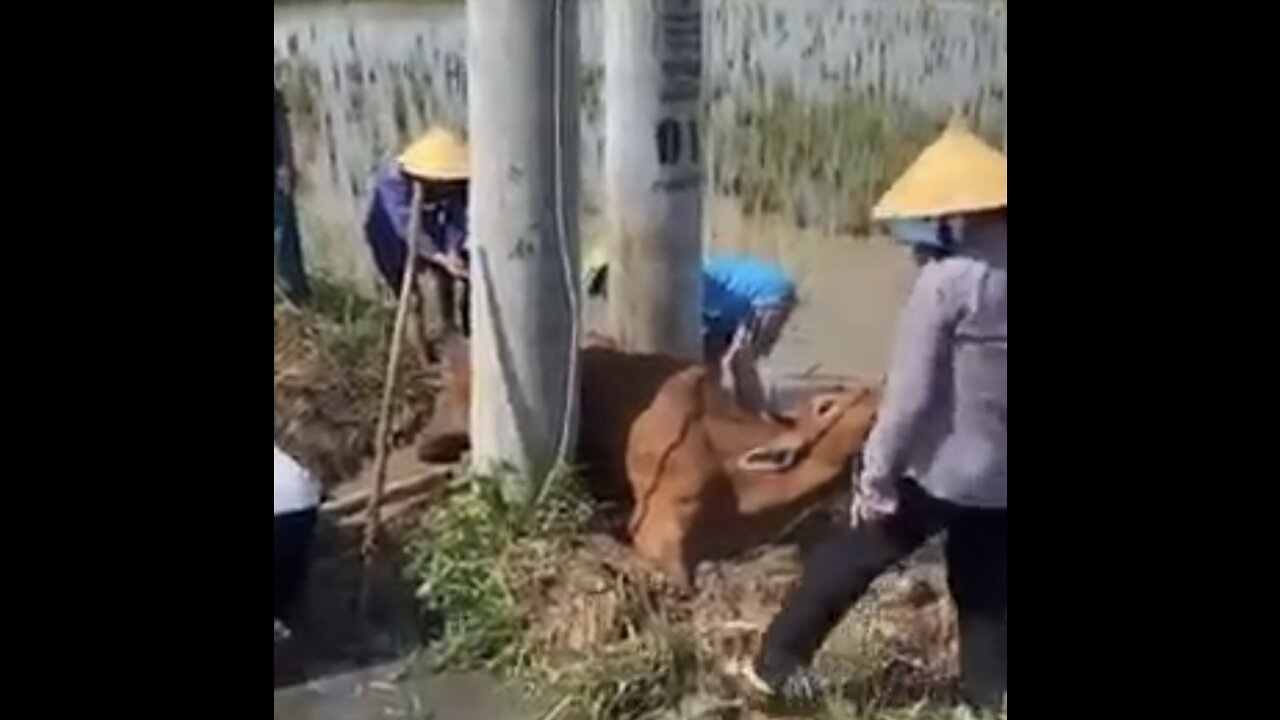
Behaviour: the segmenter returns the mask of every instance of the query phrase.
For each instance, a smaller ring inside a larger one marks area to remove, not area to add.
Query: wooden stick
[[[423,508],[430,504],[432,499],[429,494],[416,497],[411,497],[396,503],[385,503],[381,515],[381,523],[385,524],[390,521],[396,520],[409,513]],[[365,522],[359,517],[344,517],[336,520],[335,524],[340,530],[357,529]]]
[[[384,503],[392,501],[424,491],[429,491],[442,487],[452,474],[452,468],[436,468],[387,485],[381,498]],[[366,510],[372,496],[372,488],[330,501],[321,507],[321,512],[331,515],[342,515],[361,510]]]
[[[402,350],[405,323],[416,272],[418,237],[421,225],[421,209],[424,191],[422,183],[414,180],[408,227],[407,250],[386,373],[375,443],[375,476],[366,521],[362,551],[364,563],[359,596],[359,608],[362,614],[368,609],[372,574],[381,522],[380,512],[385,484],[389,449],[388,444],[393,400],[398,377],[399,361]]]

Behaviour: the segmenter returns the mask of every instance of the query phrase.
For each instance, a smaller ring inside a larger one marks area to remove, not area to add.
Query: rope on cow
[[[637,499],[635,513],[628,529],[632,536],[647,518],[652,498],[661,484],[661,479],[676,449],[687,440],[696,418],[704,414],[705,405],[703,401],[707,376],[703,374],[698,381],[699,394],[697,404],[691,406],[683,417],[675,440],[664,448],[659,458],[653,477],[653,481],[645,491],[643,497]]]

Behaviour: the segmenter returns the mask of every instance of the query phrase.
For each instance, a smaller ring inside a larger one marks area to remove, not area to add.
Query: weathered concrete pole
[[[626,348],[646,352],[665,352],[693,358],[700,357],[701,258],[704,173],[703,169],[702,70],[703,0],[605,0],[606,211],[610,262],[608,293],[612,334]]]
[[[468,0],[469,50],[469,115],[471,158],[472,306],[473,310],[471,434],[474,460],[480,469],[509,465],[527,482],[515,489],[527,497],[555,464],[560,447],[572,447],[577,389],[570,386],[576,362],[574,309],[577,305],[579,149],[578,94],[578,0]]]

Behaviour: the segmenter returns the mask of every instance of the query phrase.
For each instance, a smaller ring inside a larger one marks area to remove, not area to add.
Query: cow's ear
[[[843,408],[843,399],[840,395],[826,394],[814,397],[811,402],[813,414],[818,420],[825,420],[839,413]]]
[[[768,444],[752,449],[740,457],[738,461],[739,468],[748,472],[784,472],[796,466],[799,460],[801,449],[801,444],[799,440],[792,438],[780,438]]]

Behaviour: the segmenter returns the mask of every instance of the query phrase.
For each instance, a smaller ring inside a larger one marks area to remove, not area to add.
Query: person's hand
[[[455,277],[461,279],[467,279],[469,272],[466,262],[460,256],[453,254],[448,254],[443,257],[442,263],[446,271]]]
[[[751,323],[747,322],[738,326],[732,335],[730,343],[725,352],[725,357],[741,363],[750,363],[755,362],[756,358],[754,335],[754,329]]]
[[[460,257],[447,253],[435,252],[429,256],[429,261],[441,269],[454,278],[467,279],[467,267]]]
[[[858,527],[866,525],[874,525],[882,522],[890,517],[897,511],[897,499],[884,496],[875,492],[868,492],[866,483],[860,483],[861,487],[855,492],[850,514],[850,527]]]

